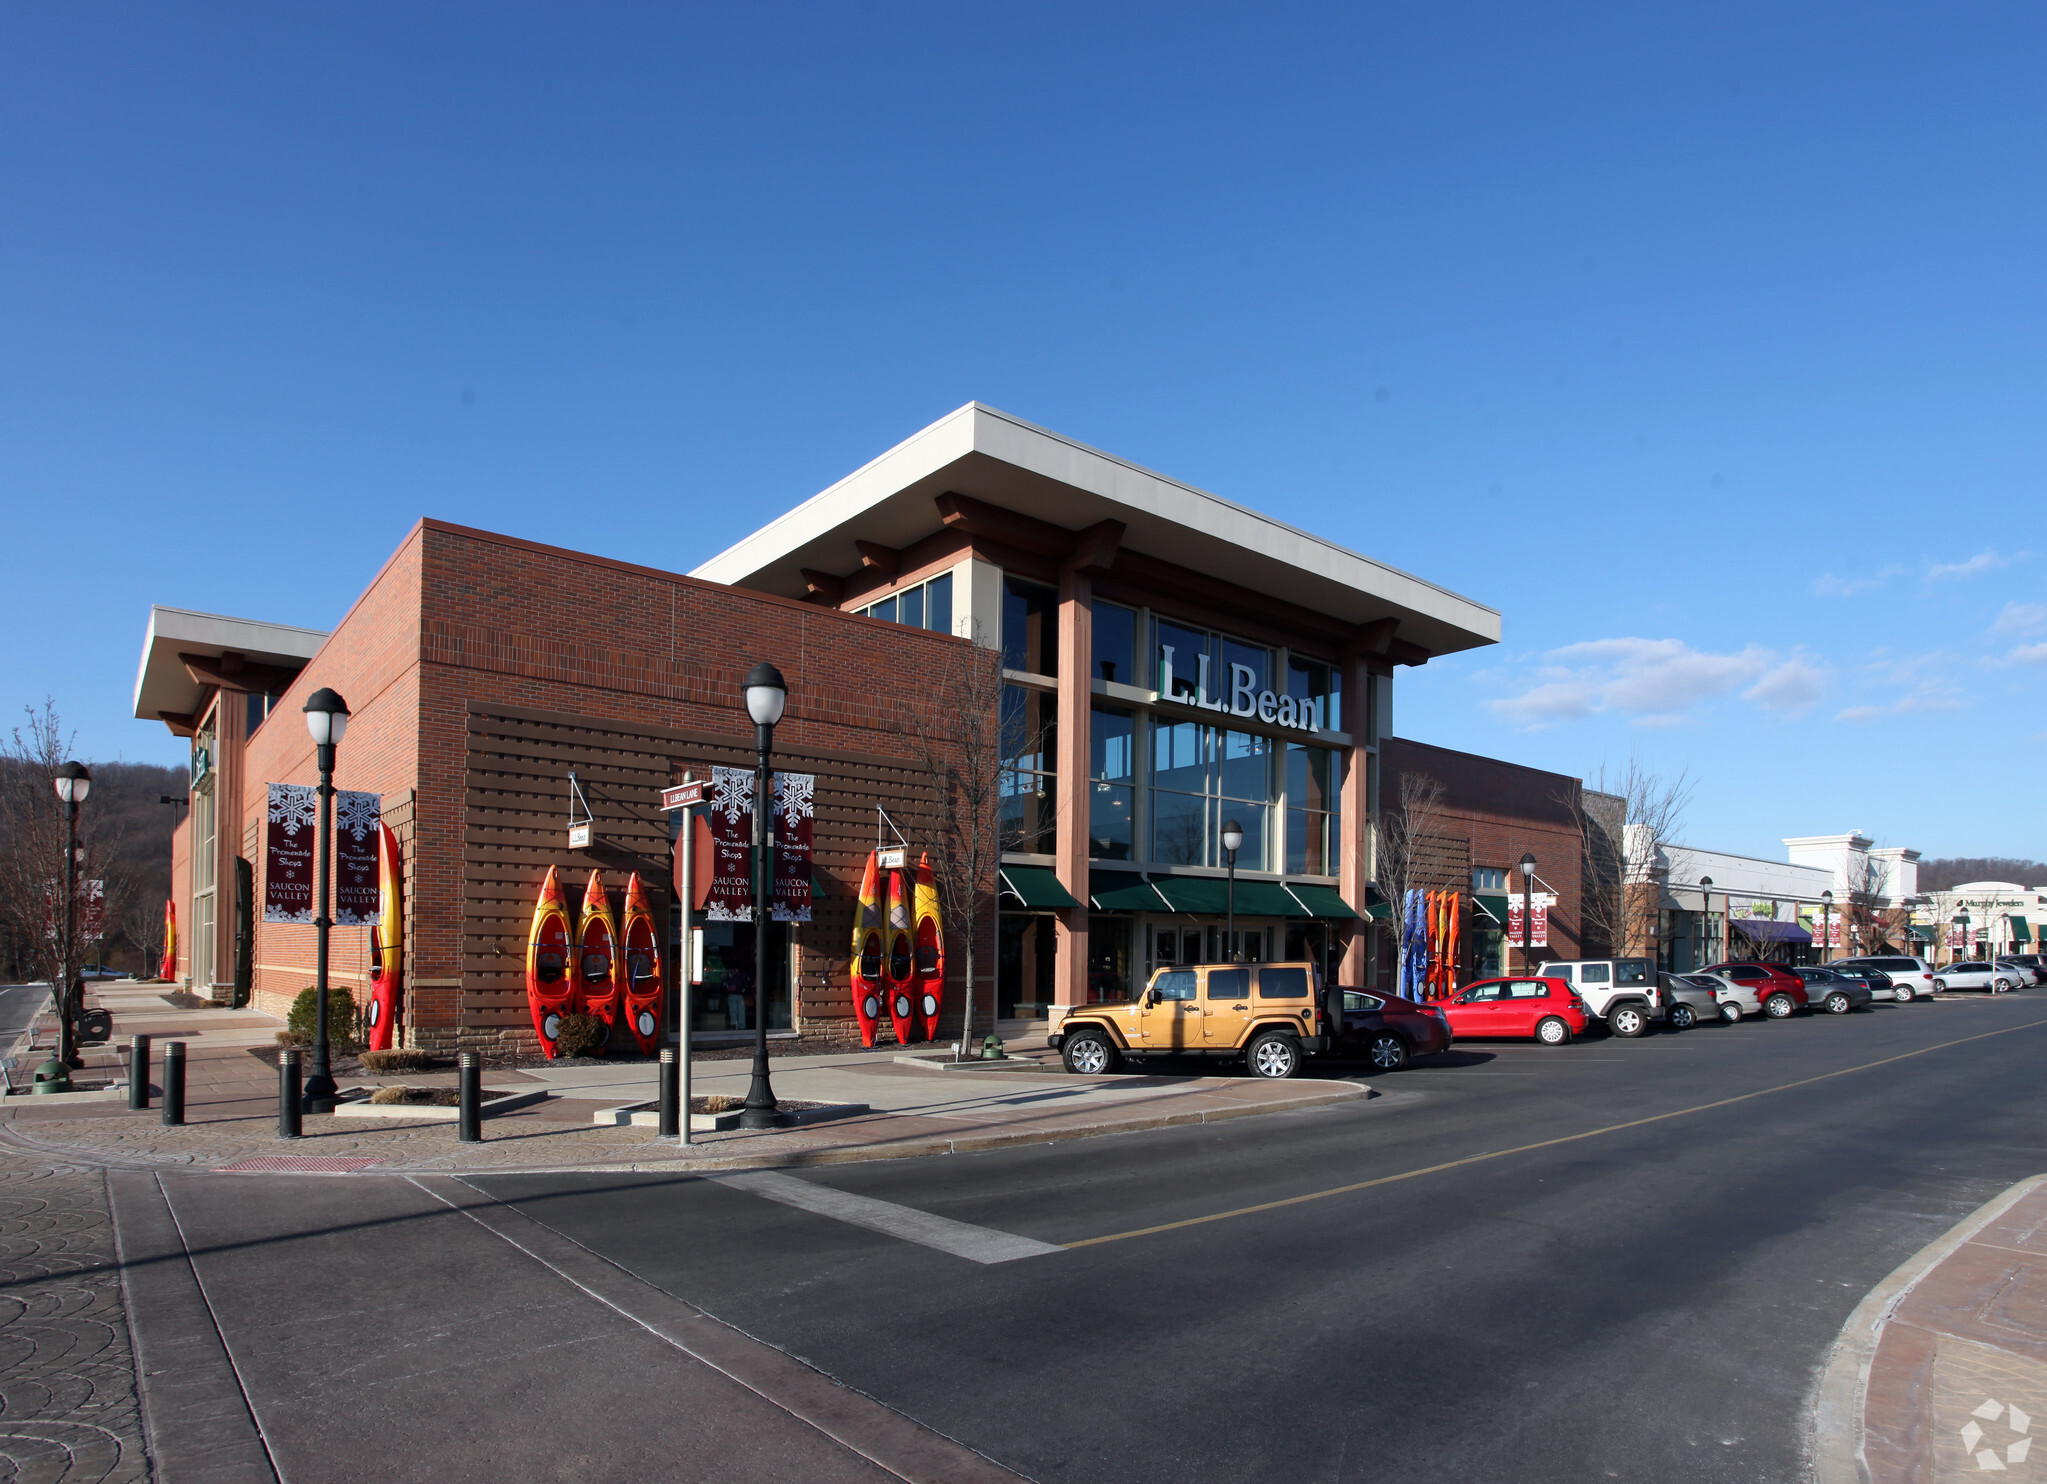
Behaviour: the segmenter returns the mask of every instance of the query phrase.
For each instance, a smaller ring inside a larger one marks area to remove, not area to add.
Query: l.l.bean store
[[[1372,974],[1370,830],[1398,668],[1499,640],[1496,611],[1226,500],[979,404],[967,404],[684,575],[422,519],[329,634],[169,606],[152,610],[134,711],[192,741],[192,804],[173,857],[181,976],[194,992],[280,1010],[312,979],[314,930],[261,919],[268,785],[317,782],[302,705],[315,688],[338,690],[352,709],[335,786],[376,795],[403,853],[405,971],[400,1043],[431,1047],[532,1045],[523,963],[536,892],[551,866],[579,886],[597,868],[615,896],[637,872],[671,925],[674,828],[660,793],[683,775],[754,760],[741,679],[763,659],[788,678],[787,710],[775,733],[776,767],[815,776],[810,920],[775,924],[766,965],[755,965],[752,928],[711,924],[690,1028],[696,1045],[749,1037],[757,971],[770,1034],[836,1045],[856,1040],[847,955],[861,871],[885,818],[915,850],[939,848],[944,769],[959,728],[935,702],[973,644],[1000,650],[1001,864],[975,922],[980,1018],[1125,994],[1155,966],[1227,953],[1225,824],[1236,824],[1235,948],[1249,958],[1312,957],[1344,983]],[[366,997],[369,932],[334,930],[335,979]],[[964,923],[951,922],[947,1005],[964,1000]],[[569,823],[585,818],[589,844],[571,849]]]

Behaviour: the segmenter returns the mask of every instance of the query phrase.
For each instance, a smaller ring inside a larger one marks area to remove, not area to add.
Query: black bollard
[[[169,1041],[163,1050],[163,1096],[161,1122],[165,1126],[182,1126],[185,1122],[185,1067],[186,1045],[180,1041]]]
[[[660,1053],[659,1082],[659,1137],[676,1137],[679,1132],[679,1067],[677,1048],[663,1048]]]
[[[146,1110],[150,1104],[150,1077],[151,1037],[137,1034],[131,1037],[128,1106],[130,1110]]]
[[[279,1059],[278,1116],[278,1138],[283,1139],[297,1139],[302,1137],[301,1080],[301,1051],[297,1048],[285,1048]]]
[[[458,1058],[459,1107],[458,1112],[458,1141],[463,1142],[481,1142],[481,1110],[480,1055],[475,1052],[461,1052]]]

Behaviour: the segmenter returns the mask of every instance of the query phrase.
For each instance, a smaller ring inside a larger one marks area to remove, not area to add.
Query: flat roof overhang
[[[968,403],[695,569],[692,577],[801,599],[808,590],[804,569],[838,573],[858,568],[857,539],[900,550],[943,529],[937,498],[953,492],[1077,532],[1110,520],[1124,523],[1120,546],[1359,626],[1394,618],[1401,643],[1438,656],[1500,642],[1499,611],[1202,490],[1168,478],[978,403]]]
[[[177,731],[188,726],[210,690],[226,688],[280,694],[328,637],[324,632],[156,605],[152,607],[134,694],[134,715],[140,720],[163,721]]]

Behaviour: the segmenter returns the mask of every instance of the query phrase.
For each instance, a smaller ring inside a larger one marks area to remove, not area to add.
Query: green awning
[[[1473,899],[1479,909],[1491,917],[1498,926],[1504,928],[1508,920],[1510,909],[1509,897],[1501,895],[1474,894]]]
[[[1388,922],[1393,921],[1394,913],[1387,901],[1376,886],[1368,884],[1365,889],[1365,909],[1363,916],[1371,921]]]
[[[999,872],[1002,888],[1001,897],[1003,906],[1014,904],[1026,909],[1062,909],[1075,907],[1080,904],[1059,882],[1054,871],[1047,867],[1024,865],[1004,865]]]
[[[1310,918],[1316,915],[1301,905],[1285,886],[1272,882],[1239,880],[1236,884],[1235,910],[1238,916],[1297,918]]]
[[[1909,935],[1914,939],[1923,943],[1932,944],[1935,940],[1932,931],[1915,925],[1908,928]]]
[[[1167,905],[1153,886],[1135,873],[1123,872],[1091,872],[1089,883],[1090,900],[1094,910],[1108,912],[1154,912],[1167,910]]]
[[[1336,889],[1322,885],[1294,883],[1287,888],[1311,917],[1327,919],[1357,919],[1360,915],[1345,902]]]
[[[1171,909],[1177,913],[1221,916],[1226,910],[1226,884],[1224,880],[1202,877],[1160,876],[1152,883]]]
[[[2012,914],[2009,919],[2012,929],[2012,942],[2017,943],[2024,943],[2032,941],[2032,937],[2027,919],[2023,916]]]

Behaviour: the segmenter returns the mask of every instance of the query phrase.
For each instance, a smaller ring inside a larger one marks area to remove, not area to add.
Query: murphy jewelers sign
[[[318,800],[314,786],[271,783],[268,787],[264,884],[264,922],[313,923]],[[380,895],[377,848],[382,796],[360,791],[336,791],[335,798],[333,873],[334,924],[344,926],[374,925],[379,921]]]

